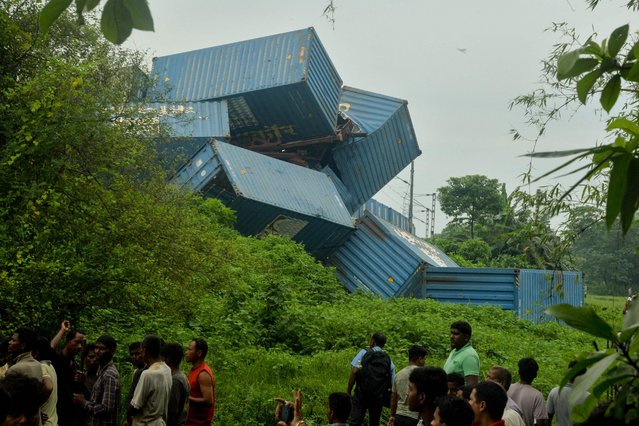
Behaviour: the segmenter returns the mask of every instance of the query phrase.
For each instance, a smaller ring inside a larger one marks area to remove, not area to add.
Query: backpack
[[[391,361],[389,355],[382,351],[374,351],[371,349],[367,349],[367,353],[363,357],[361,363],[362,366],[357,376],[357,386],[360,393],[363,398],[368,401],[381,403],[383,406],[390,407],[390,397],[392,384],[391,379]]]

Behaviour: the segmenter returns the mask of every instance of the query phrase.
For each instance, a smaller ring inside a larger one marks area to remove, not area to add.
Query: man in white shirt
[[[127,424],[134,426],[142,425],[151,426],[166,426],[168,406],[172,382],[171,369],[162,361],[160,356],[162,343],[161,338],[149,334],[142,342],[142,356],[148,368],[142,372],[131,402],[127,410]]]

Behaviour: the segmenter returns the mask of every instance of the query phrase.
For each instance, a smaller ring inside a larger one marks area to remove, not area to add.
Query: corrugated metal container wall
[[[361,208],[357,210],[353,216],[358,218],[363,216],[366,210],[372,213],[376,216],[388,222],[404,231],[414,234],[416,229],[413,225],[412,229],[409,229],[409,222],[407,217],[401,213],[382,203],[374,199],[369,199]]]
[[[171,103],[154,103],[148,104],[148,108],[158,111],[160,122],[168,126],[171,131],[171,135],[175,137],[212,138],[230,138],[230,128],[228,114],[228,106],[226,101],[205,101],[203,102]]]
[[[519,276],[519,317],[538,323],[555,319],[543,313],[550,305],[565,303],[575,306],[584,306],[584,288],[583,276],[582,272],[568,271],[533,270],[527,269],[521,269]]]
[[[340,103],[340,111],[356,123],[362,131],[369,135],[338,146],[333,151],[333,157],[337,168],[336,172],[358,202],[356,208],[362,205],[391,180],[413,160],[421,154],[408,110],[407,101],[344,86]]]
[[[328,263],[336,268],[340,281],[350,291],[362,289],[375,293],[386,299],[399,295],[407,288],[414,287],[416,282],[421,282],[421,269],[430,264],[447,264],[457,266],[439,250],[425,242],[412,239],[410,235],[368,212],[357,222],[357,228],[342,247],[338,248],[328,259]]]
[[[175,180],[182,185],[187,185],[202,192],[205,196],[218,198],[235,211],[237,216],[236,228],[245,235],[257,235],[266,231],[288,236],[295,241],[305,244],[307,250],[319,258],[325,257],[344,241],[353,230],[352,220],[331,180],[325,174],[278,160],[218,141],[212,141],[205,146],[179,171]]]
[[[518,311],[518,302],[516,280],[519,270],[513,269],[479,268],[437,268],[426,268],[423,275],[422,298],[429,298],[441,302],[463,304],[500,306],[504,309]]]
[[[297,140],[334,134],[342,81],[312,27],[302,30],[285,33],[199,50],[154,58],[153,71],[161,85],[155,90],[168,101],[199,101],[225,98],[229,100],[229,109],[233,138],[241,138],[256,132],[274,132],[283,141]]]

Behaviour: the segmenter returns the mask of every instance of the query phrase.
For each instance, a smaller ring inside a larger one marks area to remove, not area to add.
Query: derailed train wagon
[[[297,242],[303,243],[308,252],[322,259],[342,244],[353,230],[352,219],[330,178],[323,173],[288,163],[222,142],[212,140],[204,145],[184,166],[179,169],[174,180],[177,184],[199,191],[206,197],[216,198],[235,211],[237,216],[236,228],[244,235],[259,235],[266,232],[287,236]]]

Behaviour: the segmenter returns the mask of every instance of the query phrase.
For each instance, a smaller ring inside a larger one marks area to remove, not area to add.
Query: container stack
[[[151,106],[161,112],[161,121],[172,128],[175,137],[166,156],[177,169],[176,182],[211,197],[217,197],[237,212],[237,229],[245,235],[257,235],[267,232],[282,234],[304,244],[307,250],[320,259],[325,259],[341,247],[356,227],[356,212],[415,158],[421,154],[408,110],[406,101],[345,86],[313,28],[156,58],[153,62],[153,78],[157,85],[146,96],[152,101]]]
[[[177,170],[173,180],[176,184],[220,200],[237,213],[237,229],[244,235],[279,234],[303,244],[308,252],[335,268],[343,285],[350,291],[365,290],[385,298],[400,297],[432,298],[444,302],[494,305],[517,312],[523,318],[544,322],[544,307],[564,301],[583,305],[583,279],[579,273],[507,269],[461,268],[438,248],[415,236],[410,223],[404,215],[372,199],[375,194],[421,154],[411,120],[406,101],[342,85],[342,81],[313,28],[300,30],[231,44],[155,58],[153,65],[154,88],[147,92],[149,107],[159,112],[160,122],[172,128],[173,139],[162,155],[170,170]]]

